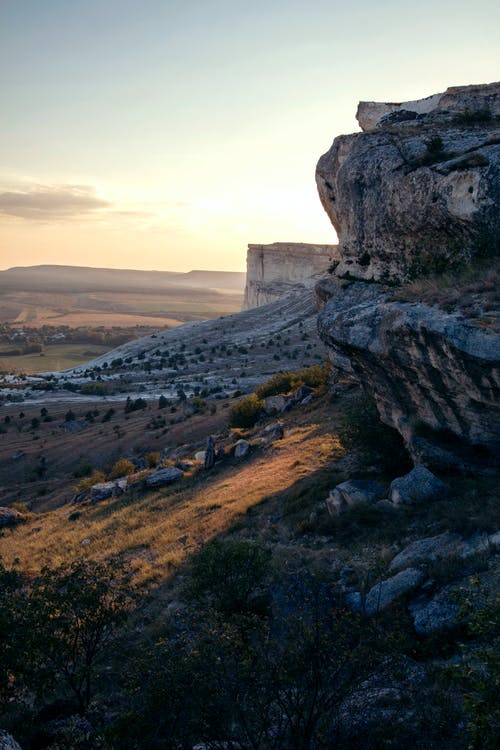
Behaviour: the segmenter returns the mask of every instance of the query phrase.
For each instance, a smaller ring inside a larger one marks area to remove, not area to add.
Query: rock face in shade
[[[492,463],[500,446],[498,401],[500,337],[496,324],[481,326],[474,319],[427,304],[393,301],[391,288],[381,282],[395,282],[446,271],[450,274],[476,257],[487,254],[493,264],[498,256],[500,180],[500,83],[479,86],[457,87],[424,100],[396,105],[361,104],[357,114],[366,132],[336,138],[330,151],[319,159],[316,176],[321,201],[338,234],[340,260],[332,276],[317,283],[316,292],[320,306],[319,331],[338,373],[355,377],[375,399],[382,421],[400,431],[415,463],[438,468],[455,467],[466,469]]]
[[[438,270],[452,265],[460,259],[474,256],[498,231],[498,203],[500,195],[500,84],[455,88],[422,101],[403,104],[361,104],[358,113],[360,123],[369,131],[336,137],[330,150],[319,159],[316,172],[316,180],[321,201],[339,237],[340,262],[336,272],[337,276],[370,280],[406,279],[426,270]]]
[[[317,245],[301,243],[274,243],[269,245],[249,244],[247,255],[247,277],[243,310],[264,305],[287,296],[295,291],[313,287],[318,275],[324,274],[338,257],[337,245]]]
[[[400,431],[415,462],[432,467],[471,467],[482,461],[489,462],[499,455],[500,441],[499,429],[500,413],[498,400],[500,335],[492,330],[480,327],[456,314],[447,314],[440,309],[425,305],[389,301],[390,294],[376,284],[348,283],[331,280],[321,281],[316,290],[323,307],[318,323],[319,333],[326,345],[334,367],[340,374],[352,376],[366,386],[375,399],[382,421]]]

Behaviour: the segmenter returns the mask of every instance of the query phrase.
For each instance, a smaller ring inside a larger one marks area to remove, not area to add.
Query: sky
[[[431,95],[453,85],[491,82],[500,78],[498,34],[500,7],[497,1],[399,0],[161,0],[0,0],[0,267],[53,264],[182,271],[194,269],[245,270],[247,243],[290,242],[334,243],[337,239],[317,197],[314,176],[316,162],[338,134],[358,131],[355,115],[358,100],[403,101]]]

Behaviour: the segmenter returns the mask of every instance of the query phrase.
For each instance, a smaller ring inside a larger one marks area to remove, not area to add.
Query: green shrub
[[[252,597],[263,581],[269,569],[271,552],[257,543],[246,541],[223,541],[215,540],[206,544],[200,553],[193,559],[187,590],[188,596],[197,602],[206,605],[226,614],[248,611],[252,609],[251,603]]]
[[[374,400],[366,395],[349,403],[345,408],[339,424],[339,436],[344,447],[351,450],[358,450],[368,462],[380,465],[383,471],[401,474],[411,469],[412,465],[400,434],[394,429],[384,424],[380,419]]]
[[[263,400],[255,394],[251,394],[242,398],[235,404],[231,408],[229,412],[229,423],[230,427],[239,427],[246,428],[253,427],[259,418],[264,406]]]

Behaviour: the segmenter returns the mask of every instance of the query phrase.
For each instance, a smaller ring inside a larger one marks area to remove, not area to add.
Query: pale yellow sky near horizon
[[[336,235],[318,200],[314,179],[315,164],[337,134],[358,130],[354,116],[358,100],[401,101],[427,96],[450,86],[495,81],[499,58],[496,32],[499,9],[494,0],[478,0],[475,5],[459,0],[421,0],[420,4],[391,0],[375,4],[369,0],[347,5],[336,0],[254,0],[251,6],[242,0],[96,0],[19,0],[15,3],[0,3],[0,81],[3,116],[0,149],[0,267],[54,264],[182,271],[196,269],[245,271],[246,244],[285,241],[336,243]]]

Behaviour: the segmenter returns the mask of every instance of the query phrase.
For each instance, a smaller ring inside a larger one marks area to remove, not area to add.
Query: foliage
[[[242,398],[230,408],[228,416],[230,427],[237,427],[246,428],[253,427],[259,418],[262,412],[265,403],[255,394],[251,394]]]
[[[273,611],[265,618],[242,612],[229,618],[209,610],[189,614],[172,625],[172,630],[134,665],[129,713],[116,729],[120,748],[146,746],[152,749],[192,748],[195,743],[208,742],[210,747],[236,747],[269,750],[308,750],[331,747],[331,728],[342,700],[377,658],[364,639],[364,625],[358,617],[342,608],[329,585],[305,575],[277,589]],[[150,676],[146,684],[142,678],[145,672]],[[214,739],[221,738],[220,746]]]
[[[133,602],[130,584],[123,566],[112,562],[100,563],[79,560],[69,565],[58,568],[45,567],[36,578],[29,579],[0,567],[0,631],[6,642],[0,663],[0,688],[7,686],[21,696],[31,693],[45,700],[53,693],[60,694],[62,688],[66,688],[77,701],[80,710],[85,712],[92,698],[99,658],[108,648],[113,635],[126,618]]]
[[[382,469],[390,473],[396,472],[400,475],[412,467],[410,460],[401,437],[397,431],[389,427],[381,422],[374,400],[370,396],[366,395],[347,404],[339,424],[339,436],[344,447],[360,451],[367,461],[381,465]]]
[[[111,479],[115,479],[127,476],[135,472],[135,466],[129,459],[121,458],[113,465],[110,476],[111,476]]]
[[[96,484],[99,484],[105,481],[105,476],[103,472],[95,470],[94,469],[90,475],[81,479],[76,488],[78,492],[80,492],[91,487]]]
[[[323,365],[314,365],[292,373],[277,373],[270,378],[267,382],[257,388],[255,392],[259,398],[263,399],[269,396],[287,393],[298,388],[303,385],[311,387],[319,387],[327,384],[330,376],[330,366],[328,362]]]
[[[226,614],[249,611],[252,607],[252,599],[268,572],[271,554],[268,549],[256,543],[247,541],[225,541],[213,540],[205,545],[199,554],[193,559],[186,591],[189,597]]]
[[[498,697],[500,690],[500,596],[488,597],[476,586],[471,597],[462,602],[461,612],[469,621],[469,631],[471,636],[479,642],[479,648],[475,651],[473,660],[464,661],[458,669],[458,676],[466,685],[465,708],[468,719],[467,728],[471,738],[471,747],[475,750],[495,750],[498,746],[497,742],[500,735],[500,716],[498,710]]]

